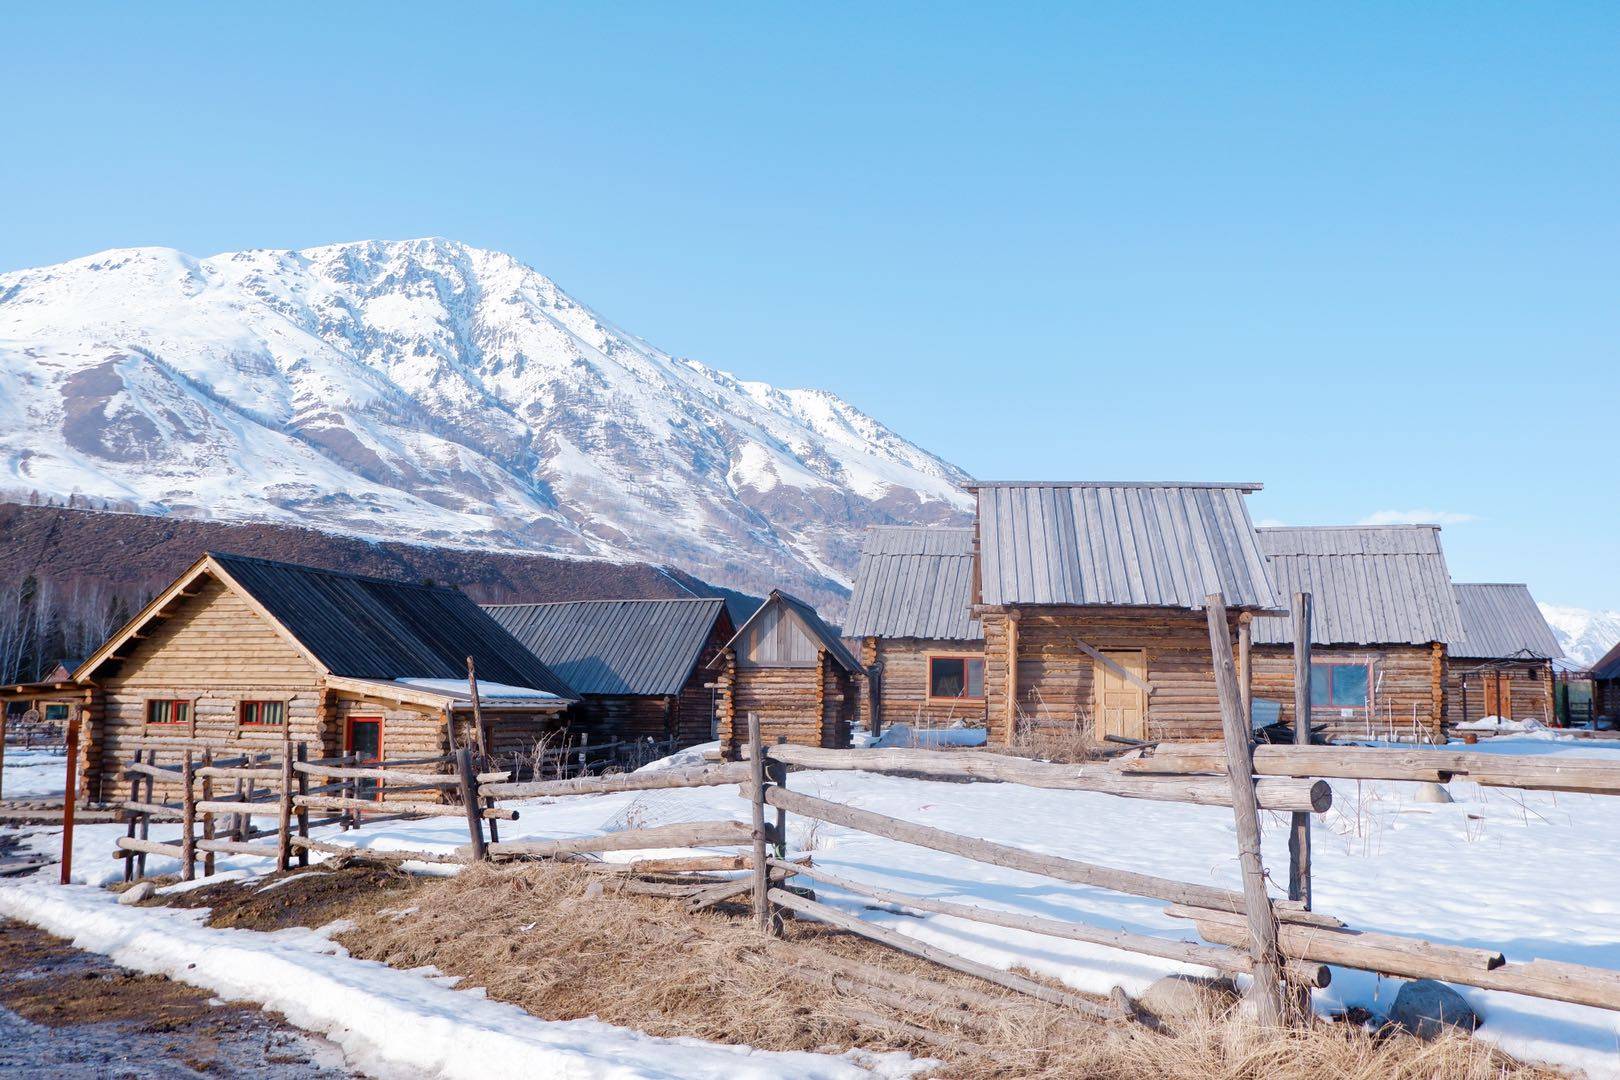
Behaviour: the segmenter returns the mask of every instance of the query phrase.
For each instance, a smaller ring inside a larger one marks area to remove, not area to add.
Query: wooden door
[[[364,766],[374,764],[382,760],[382,718],[350,716],[347,722],[345,734],[345,752],[355,754],[357,765]],[[361,779],[356,782],[357,797],[381,799],[380,782],[372,779]]]
[[[1111,667],[1100,662],[1094,662],[1094,700],[1096,719],[1096,736],[1100,740],[1109,735],[1138,739],[1146,739],[1146,694],[1139,686]],[[1141,650],[1102,650],[1102,655],[1144,683],[1148,680],[1145,652]]]
[[[1484,698],[1484,716],[1498,716],[1511,720],[1511,680],[1508,672],[1494,671],[1483,672]]]

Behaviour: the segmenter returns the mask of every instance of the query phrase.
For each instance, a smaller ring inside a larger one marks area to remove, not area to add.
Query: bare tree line
[[[95,650],[145,602],[151,590],[116,588],[100,581],[78,578],[63,583],[48,577],[30,575],[19,582],[0,583],[0,683],[31,682],[43,677],[60,660],[80,660]]]

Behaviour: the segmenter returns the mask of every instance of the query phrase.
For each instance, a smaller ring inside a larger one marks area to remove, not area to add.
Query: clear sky
[[[1255,517],[1296,524],[1438,519],[1458,580],[1528,581],[1540,600],[1620,609],[1620,484],[1613,461],[1620,397],[1620,4],[1583,4],[1150,5],[390,5],[282,3],[222,16],[220,6],[138,5],[41,18],[12,5],[0,13],[0,270],[51,263],[116,246],[159,244],[194,253],[439,234],[513,253],[616,322],[666,349],[755,379],[829,388],[980,478],[1263,480]]]

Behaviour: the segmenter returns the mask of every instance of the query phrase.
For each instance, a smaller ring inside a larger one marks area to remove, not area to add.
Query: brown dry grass
[[[567,1019],[589,1016],[663,1036],[692,1036],[777,1050],[903,1049],[945,1062],[935,1075],[955,1077],[1126,1077],[1147,1080],[1293,1080],[1455,1077],[1470,1080],[1503,1077],[1531,1080],[1558,1075],[1516,1063],[1476,1040],[1452,1038],[1426,1044],[1401,1034],[1372,1035],[1352,1025],[1323,1023],[1288,1033],[1263,1032],[1240,1019],[1210,1017],[1157,1033],[1138,1025],[1095,1023],[818,924],[788,921],[784,942],[772,944],[737,909],[688,914],[679,902],[618,892],[612,879],[565,864],[531,864],[512,867],[481,865],[412,891],[409,913],[368,910],[341,940],[353,953],[406,968],[428,964],[544,1018]],[[893,994],[869,994],[802,981],[788,972],[804,947],[996,996],[996,1005],[967,1018],[924,1007],[898,1008]],[[852,1008],[944,1034],[947,1047],[851,1016]]]

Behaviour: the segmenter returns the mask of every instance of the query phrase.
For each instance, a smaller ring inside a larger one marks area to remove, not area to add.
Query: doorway
[[[363,766],[374,765],[382,760],[382,729],[383,721],[381,717],[350,716],[346,722],[344,751],[355,756],[357,765]],[[357,796],[361,798],[381,799],[381,782],[373,779],[361,779],[356,782]]]
[[[1140,740],[1146,740],[1146,712],[1147,696],[1139,684],[1146,682],[1147,664],[1145,650],[1102,650],[1101,655],[1113,664],[1095,662],[1093,668],[1096,733],[1099,741],[1111,735]],[[1127,672],[1138,681],[1134,682],[1122,672]]]

